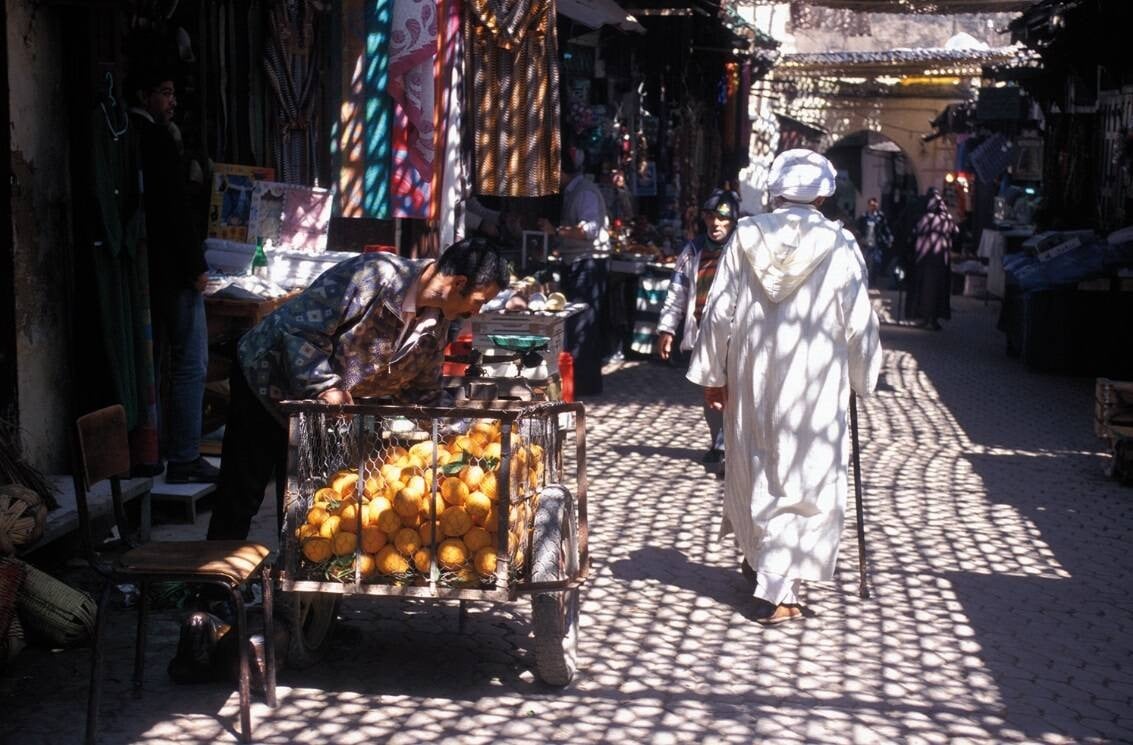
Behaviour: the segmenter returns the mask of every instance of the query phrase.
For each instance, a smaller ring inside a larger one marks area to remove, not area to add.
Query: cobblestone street
[[[879,392],[860,406],[871,599],[859,599],[854,514],[849,514],[836,582],[805,586],[803,598],[812,615],[802,621],[765,629],[752,621],[753,602],[730,538],[719,542],[720,483],[698,464],[708,440],[698,393],[677,368],[637,360],[607,367],[604,395],[587,400],[592,571],[583,593],[579,675],[564,691],[544,687],[533,675],[529,604],[473,605],[461,634],[457,605],[348,598],[325,662],[312,669],[280,671],[277,709],[254,703],[255,741],[285,744],[562,743],[768,743],[1133,742],[1133,608],[1130,600],[1133,491],[1105,477],[1101,442],[1092,434],[1093,380],[1037,375],[1004,354],[1003,336],[994,329],[998,304],[953,297],[954,319],[940,334],[888,323],[882,332],[886,358]],[[115,609],[100,730],[102,743],[237,743],[238,696],[230,684],[174,685],[164,670],[177,642],[177,615],[165,611],[154,618],[144,697],[130,696],[133,612]],[[50,652],[28,648],[0,678],[0,741],[14,745],[71,743],[81,741],[89,650]],[[205,519],[196,526],[161,524],[155,537],[200,537]],[[276,517],[266,512],[256,520],[260,538],[268,541]]]

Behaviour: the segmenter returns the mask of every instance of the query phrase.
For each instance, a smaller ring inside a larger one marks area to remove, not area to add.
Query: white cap
[[[798,148],[782,152],[774,160],[769,171],[767,188],[772,197],[782,197],[790,201],[802,203],[810,203],[821,197],[827,197],[835,194],[836,184],[836,171],[833,165],[827,158],[809,149]]]

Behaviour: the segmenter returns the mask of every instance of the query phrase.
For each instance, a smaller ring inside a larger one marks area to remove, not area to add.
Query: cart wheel
[[[312,666],[321,660],[324,646],[330,636],[336,621],[340,596],[335,593],[289,592],[290,641],[288,651],[288,665],[301,669]]]
[[[540,679],[548,685],[565,686],[572,680],[577,667],[577,641],[579,610],[579,589],[536,593],[532,597],[536,668]],[[532,582],[545,582],[577,577],[579,569],[577,522],[573,499],[569,491],[561,485],[548,485],[541,494],[534,520],[534,543],[531,576]]]

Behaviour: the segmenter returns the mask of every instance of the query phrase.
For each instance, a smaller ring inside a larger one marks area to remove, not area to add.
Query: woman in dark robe
[[[911,290],[908,298],[907,313],[909,317],[921,319],[920,326],[934,330],[941,330],[940,319],[950,319],[950,254],[953,240],[959,229],[942,198],[934,190],[930,190],[925,213],[916,224],[911,237],[915,253]]]

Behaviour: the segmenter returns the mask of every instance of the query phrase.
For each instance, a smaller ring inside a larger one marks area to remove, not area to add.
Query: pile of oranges
[[[429,577],[435,566],[441,574],[461,582],[491,582],[496,576],[498,551],[502,548],[499,498],[502,491],[499,478],[502,449],[500,422],[492,419],[474,420],[466,433],[435,443],[429,439],[410,445],[388,444],[368,459],[363,469],[341,469],[313,494],[304,521],[295,531],[304,558],[332,579],[353,579],[355,570],[361,579]],[[517,498],[535,491],[544,474],[544,448],[512,434],[510,502],[505,526],[507,551],[512,568],[522,568],[532,502]]]

